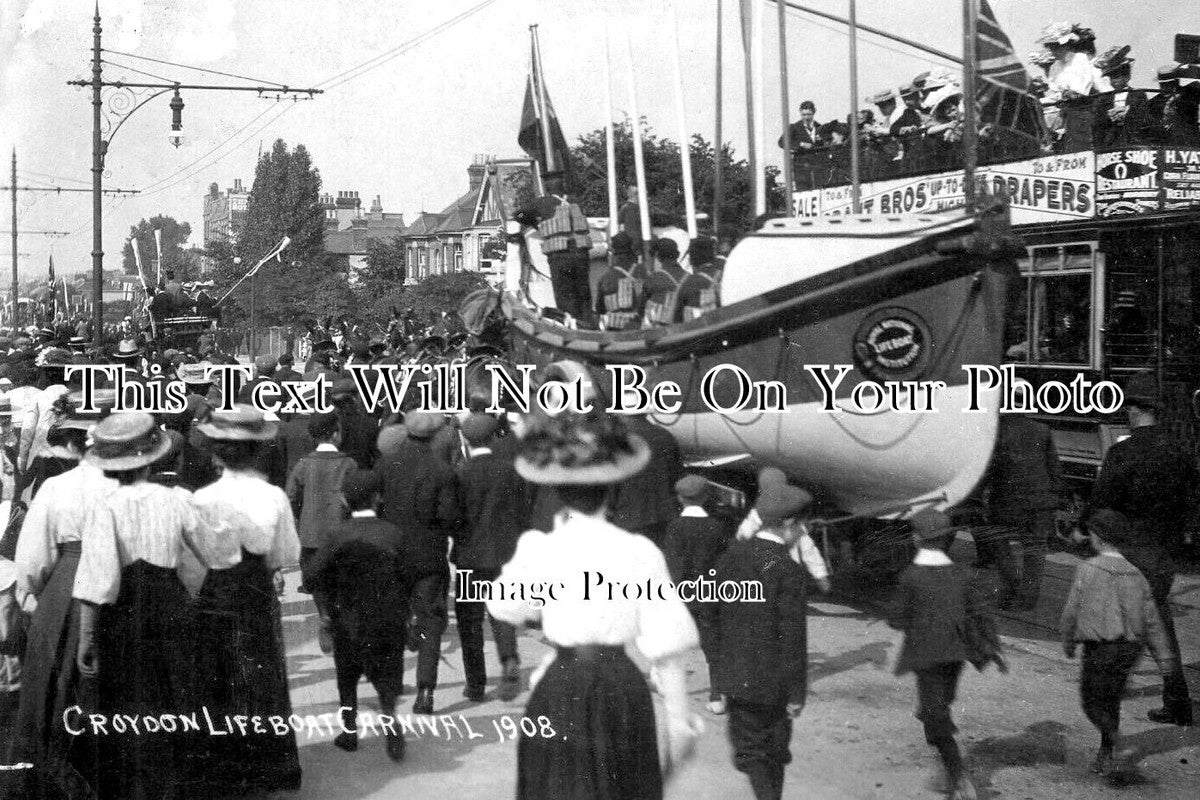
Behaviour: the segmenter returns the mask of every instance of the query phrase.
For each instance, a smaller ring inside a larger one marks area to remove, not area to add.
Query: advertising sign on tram
[[[1163,155],[1161,166],[1163,199],[1163,210],[1176,210],[1195,206],[1200,203],[1200,149],[1167,148],[1162,151]]]
[[[1062,155],[980,168],[976,178],[980,193],[1006,194],[1011,202],[1013,224],[1018,224],[1091,218],[1095,213],[1095,166],[1093,153]],[[962,172],[955,171],[936,175],[863,183],[861,189],[861,206],[863,213],[893,214],[930,213],[964,206]],[[799,217],[849,214],[853,203],[849,185],[829,188],[797,192],[795,198]]]
[[[1157,148],[1132,147],[1096,154],[1096,198],[1099,216],[1109,217],[1157,211],[1160,201],[1160,152]]]

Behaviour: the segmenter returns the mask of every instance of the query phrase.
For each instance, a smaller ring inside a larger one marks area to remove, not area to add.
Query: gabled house
[[[404,234],[410,284],[432,275],[465,270],[483,272],[496,283],[501,279],[500,271],[505,247],[502,218],[512,214],[512,198],[507,196],[521,185],[520,172],[531,175],[528,160],[497,162],[497,173],[502,195],[498,203],[487,175],[488,156],[476,155],[468,169],[468,191],[438,213],[423,212]],[[501,202],[507,211],[501,213]]]

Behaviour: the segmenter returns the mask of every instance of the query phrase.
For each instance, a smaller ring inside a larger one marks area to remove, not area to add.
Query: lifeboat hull
[[[1000,392],[984,383],[973,392],[965,366],[1000,364],[1006,286],[1013,273],[1013,243],[1004,226],[962,217],[955,225],[942,225],[890,248],[872,240],[870,256],[788,280],[788,271],[761,265],[773,287],[693,321],[660,329],[619,333],[567,330],[508,294],[502,306],[513,328],[513,359],[519,363],[543,364],[571,359],[584,365],[605,399],[613,397],[613,366],[636,365],[646,371],[646,389],[666,380],[678,384],[680,407],[672,413],[652,413],[652,418],[675,436],[688,458],[744,462],[749,469],[774,464],[827,501],[852,514],[895,517],[919,506],[945,507],[964,500],[984,473],[991,455],[998,423]],[[819,238],[798,234],[796,247],[819,246]],[[780,233],[763,235],[792,236],[789,220]],[[968,410],[973,398],[981,410]]]

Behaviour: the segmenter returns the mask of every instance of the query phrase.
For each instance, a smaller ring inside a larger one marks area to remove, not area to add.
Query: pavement
[[[1065,659],[1055,630],[1076,557],[1060,552],[1049,557],[1038,609],[1000,617],[1010,672],[965,670],[954,712],[966,760],[983,798],[1098,800],[1105,798],[1195,798],[1200,784],[1200,729],[1156,725],[1146,720],[1146,712],[1158,705],[1161,683],[1152,660],[1144,656],[1131,682],[1122,711],[1123,742],[1138,752],[1138,767],[1124,787],[1116,788],[1087,770],[1099,739],[1078,704],[1078,662]],[[896,678],[891,671],[901,637],[881,620],[877,601],[888,593],[885,585],[865,585],[859,575],[845,591],[809,598],[810,693],[807,707],[795,723],[784,798],[905,800],[940,797],[937,760],[914,717],[915,689],[912,677]],[[486,650],[490,687],[484,703],[466,702],[458,634],[452,619],[442,645],[443,656],[433,718],[410,717],[416,656],[407,657],[407,692],[398,711],[404,723],[413,724],[404,761],[396,765],[385,756],[383,739],[365,734],[356,753],[346,753],[331,746],[334,730],[319,725],[298,735],[304,777],[299,799],[434,797],[452,793],[454,800],[490,800],[515,794],[516,742],[527,692],[508,704],[495,698],[498,665],[490,634]],[[752,798],[748,781],[733,769],[724,718],[706,712],[709,679],[699,651],[688,656],[690,696],[706,727],[694,757],[667,782],[666,798]],[[308,596],[296,593],[298,573],[289,573],[282,609],[294,714],[337,714],[333,660],[318,648],[316,615]],[[1194,698],[1200,685],[1200,576],[1178,579],[1174,594],[1176,621]],[[524,631],[518,640],[526,680],[548,649],[538,631]],[[374,693],[365,682],[360,687],[360,711],[376,711]],[[995,586],[995,574],[984,575]]]

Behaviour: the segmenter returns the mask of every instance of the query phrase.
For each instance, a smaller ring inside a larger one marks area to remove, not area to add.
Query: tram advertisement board
[[[1110,217],[1158,211],[1160,201],[1162,152],[1156,147],[1128,147],[1120,149],[1096,153],[1096,200],[1099,217]]]
[[[1092,218],[1095,214],[1094,193],[1095,170],[1093,153],[1088,152],[1062,156],[1055,156],[983,167],[976,174],[979,193],[1004,194],[1010,199],[1013,224]],[[929,213],[963,206],[962,172],[955,171],[934,175],[864,183],[861,188],[861,206],[864,213]],[[850,213],[852,203],[850,186],[796,192],[795,197],[798,216],[836,215]]]
[[[1014,225],[1092,218],[1095,214],[1095,170],[1094,153],[1087,152],[1050,156],[1016,162],[990,165],[982,169],[987,178],[987,191],[992,194],[1006,196],[1010,202],[1011,220]]]
[[[1162,176],[1163,210],[1173,210],[1197,206],[1200,202],[1200,149],[1192,148],[1164,148],[1162,152],[1161,167]]]

